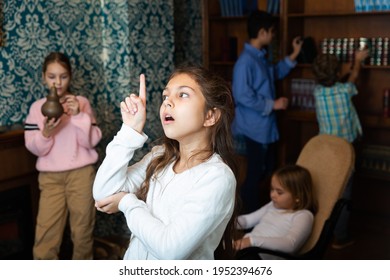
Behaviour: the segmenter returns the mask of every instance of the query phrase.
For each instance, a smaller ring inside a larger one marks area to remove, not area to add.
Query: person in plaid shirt
[[[353,63],[350,71],[343,82],[340,78],[341,66],[336,54],[321,54],[316,57],[313,64],[313,71],[317,81],[314,91],[316,115],[319,127],[319,134],[328,134],[337,136],[343,138],[353,144],[356,152],[356,145],[357,141],[362,134],[362,128],[355,108],[352,101],[352,97],[358,94],[355,83],[358,77],[363,61],[368,57],[369,53],[368,49],[356,50]],[[350,214],[349,210],[345,207],[334,232],[334,241],[332,245],[333,249],[342,249],[354,243],[348,232],[348,222]],[[352,191],[352,175],[342,197],[350,200]]]

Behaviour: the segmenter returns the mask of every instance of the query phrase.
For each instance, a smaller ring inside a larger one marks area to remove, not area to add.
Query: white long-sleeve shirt
[[[176,174],[173,169],[173,163],[169,164],[156,178],[151,181],[146,203],[136,198],[134,193],[140,186],[144,180],[147,166],[154,157],[164,152],[162,146],[157,146],[140,161],[128,168],[128,163],[134,155],[134,151],[143,146],[148,137],[144,134],[142,135],[123,124],[121,129],[107,147],[106,156],[97,173],[93,189],[94,198],[98,201],[108,196],[121,191],[128,192],[119,203],[119,208],[124,214],[129,228],[132,234],[129,246],[123,259],[212,259],[228,222],[233,212],[236,182],[233,172],[222,160],[219,155],[215,154],[207,161],[181,173]]]
[[[249,238],[252,246],[275,250],[294,254],[301,248],[311,233],[313,222],[313,214],[307,210],[290,211],[275,208],[272,201],[255,211],[249,214],[243,215],[238,217],[239,228],[246,229],[254,228],[248,233],[244,236]],[[262,258],[267,258],[268,255],[261,254]]]

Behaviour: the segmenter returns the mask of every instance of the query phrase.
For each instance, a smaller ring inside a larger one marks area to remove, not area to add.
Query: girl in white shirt
[[[143,131],[146,120],[146,94],[145,75],[140,76],[140,95],[131,94],[120,104],[123,123],[122,127],[107,148],[105,158],[97,173],[93,189],[97,209],[108,214],[120,211],[124,213],[131,235],[129,247],[123,259],[213,259],[217,247],[229,252],[233,251],[231,234],[234,230],[236,191],[235,167],[230,126],[234,112],[232,96],[228,85],[224,80],[202,68],[194,67],[179,68],[172,74],[162,94],[162,103],[160,109],[160,116],[164,134],[161,145],[155,147],[140,161],[131,166],[127,164],[132,158],[136,149],[140,149],[148,138]]]
[[[287,165],[275,171],[271,179],[270,202],[256,211],[249,214],[238,216],[238,227],[242,229],[253,229],[242,238],[234,242],[234,247],[238,250],[253,246],[294,254],[301,248],[311,233],[313,222],[313,215],[316,211],[317,207],[317,203],[313,191],[311,175],[307,169],[297,165]],[[261,254],[261,258],[266,259],[270,257],[269,255]]]

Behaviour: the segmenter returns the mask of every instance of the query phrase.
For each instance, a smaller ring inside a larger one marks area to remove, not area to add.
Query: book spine
[[[390,88],[386,88],[384,91],[383,96],[383,115],[385,118],[389,117],[389,102]]]
[[[361,12],[362,10],[362,1],[360,0],[354,0],[355,7],[355,11],[357,12]]]
[[[226,0],[219,0],[221,13],[221,16],[224,17],[228,16],[227,11],[227,5]]]
[[[279,14],[279,12],[280,0],[274,0],[273,14]]]
[[[238,0],[237,8],[238,10],[238,16],[242,16],[244,15],[243,8],[243,2],[242,0]]]
[[[267,0],[267,12],[271,14],[272,14],[273,4],[275,0]]]
[[[374,1],[372,0],[366,0],[365,3],[366,1],[364,9],[366,11],[373,11],[374,7]]]
[[[383,0],[379,1],[381,2],[381,9],[382,11],[386,11],[389,10],[390,2],[389,0]]]
[[[374,10],[378,11],[382,11],[382,0],[374,0]]]

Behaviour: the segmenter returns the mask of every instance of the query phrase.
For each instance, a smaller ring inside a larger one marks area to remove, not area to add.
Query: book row
[[[389,65],[389,37],[382,37],[366,38],[360,37],[362,38],[324,38],[320,43],[322,53],[327,53],[334,54],[338,57],[341,62],[349,62],[353,61],[354,53],[356,49],[361,49],[368,48],[370,52],[370,55],[364,63],[367,65],[385,66]]]
[[[295,78],[291,80],[291,108],[298,110],[302,110],[315,111],[315,102],[313,94],[316,85],[315,80],[311,79]]]
[[[358,12],[381,11],[386,11],[390,10],[390,0],[354,0],[355,7],[355,11]]]
[[[373,145],[367,145],[363,150],[362,154],[362,158],[360,168],[365,171],[370,173],[375,174],[382,176],[390,177],[390,147],[385,146]]]
[[[253,11],[258,9],[257,0],[219,0],[220,6],[221,16],[224,17],[239,16],[243,16],[248,14]],[[267,12],[271,14],[278,14],[280,7],[280,0],[267,0]]]
[[[315,99],[313,94],[316,86],[316,82],[314,79],[294,78],[290,82],[291,90],[291,102],[290,107],[296,110],[315,111]],[[383,91],[383,117],[386,118],[390,117],[390,88],[384,88]]]

